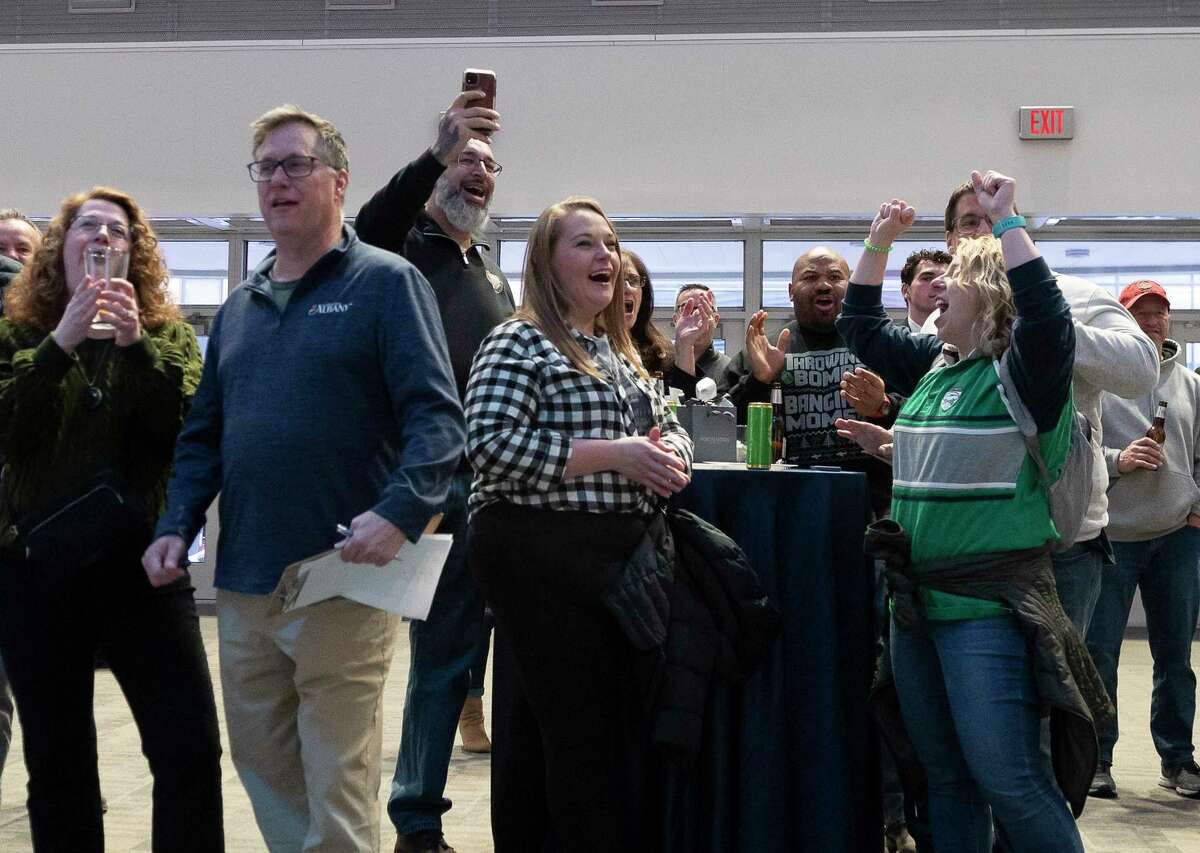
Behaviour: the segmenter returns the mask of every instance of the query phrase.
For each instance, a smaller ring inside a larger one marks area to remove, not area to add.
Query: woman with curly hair
[[[154,590],[139,564],[163,501],[176,435],[200,377],[201,359],[195,335],[166,294],[167,274],[150,222],[127,194],[101,187],[67,198],[32,260],[8,288],[4,320],[0,320],[0,451],[6,460],[0,494],[0,651],[7,666],[23,728],[32,835],[36,851],[102,851],[104,847],[93,709],[93,658],[102,650],[130,705],[153,776],[153,850],[214,851],[223,849],[219,735],[211,681],[188,578]],[[129,253],[128,278],[103,281],[84,275],[84,250],[106,246]],[[108,340],[90,339],[89,330],[97,313],[116,330]]]

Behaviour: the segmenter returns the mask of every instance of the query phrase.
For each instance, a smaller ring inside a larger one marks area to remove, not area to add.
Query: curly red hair
[[[130,261],[127,279],[135,288],[142,326],[153,330],[172,320],[182,319],[178,307],[171,301],[167,287],[169,274],[158,246],[158,240],[143,209],[127,194],[109,187],[95,187],[88,191],[72,195],[63,202],[59,213],[50,223],[41,245],[29,263],[8,287],[5,296],[5,317],[12,322],[26,324],[47,332],[54,328],[64,313],[69,297],[63,258],[63,247],[66,233],[82,205],[91,199],[101,199],[117,205],[125,211],[130,225]]]

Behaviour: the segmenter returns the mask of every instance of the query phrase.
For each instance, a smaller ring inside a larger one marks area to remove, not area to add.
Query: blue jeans
[[[452,482],[439,531],[455,536],[427,620],[410,622],[410,664],[400,745],[388,805],[388,814],[398,833],[404,835],[426,830],[441,830],[441,816],[452,806],[444,793],[458,719],[473,680],[481,696],[483,677],[481,661],[486,661],[490,630],[485,620],[485,602],[468,569],[466,501],[470,490],[471,475],[458,473]]]
[[[1053,554],[1052,559],[1057,591],[1065,613],[1078,630],[1081,637],[1086,637],[1100,593],[1104,555],[1089,545],[1077,543],[1065,552]]]
[[[1164,767],[1179,767],[1193,759],[1192,733],[1196,706],[1196,678],[1191,666],[1191,647],[1200,608],[1200,529],[1186,526],[1170,534],[1146,541],[1113,543],[1117,564],[1104,569],[1101,595],[1087,637],[1087,645],[1111,699],[1116,705],[1119,653],[1135,590],[1139,586],[1145,610],[1153,668],[1150,728],[1154,744]],[[1111,725],[1099,733],[1100,760],[1110,763],[1119,732],[1115,716]]]
[[[1065,800],[1046,771],[1039,747],[1040,720],[1031,659],[1019,627],[1010,617],[929,623],[928,635],[907,632],[892,623],[891,648],[894,674],[905,724],[927,773],[935,849],[960,853],[990,853],[992,846],[992,813],[1004,827],[1015,849],[1028,853],[1084,853],[1081,839]]]

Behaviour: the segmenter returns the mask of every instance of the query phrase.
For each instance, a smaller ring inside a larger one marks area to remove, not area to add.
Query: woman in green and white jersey
[[[1018,394],[1037,424],[1041,454],[1054,477],[1066,459],[1072,427],[1071,380],[1075,340],[1070,312],[1049,269],[1014,211],[1015,181],[1001,174],[972,172],[975,198],[996,236],[963,239],[943,280],[935,284],[938,336],[906,336],[896,341],[894,358],[931,360],[944,343],[957,348],[959,360],[924,376],[888,433],[863,422],[839,422],[844,435],[893,461],[892,518],[908,532],[916,603],[924,618],[916,630],[903,629],[892,619],[891,659],[904,722],[928,775],[933,836],[937,849],[968,853],[991,851],[993,814],[1017,851],[1083,851],[1081,840],[1063,795],[1046,771],[1039,746],[1041,697],[1026,627],[1004,596],[961,594],[974,591],[971,583],[957,583],[954,594],[922,583],[922,576],[953,565],[960,576],[978,563],[981,582],[997,563],[1028,578],[1049,573],[1049,545],[1058,538],[1036,467],[999,391],[995,360],[1005,358]],[[879,209],[845,302],[874,304],[885,269],[888,248],[912,222],[916,212],[896,198]]]

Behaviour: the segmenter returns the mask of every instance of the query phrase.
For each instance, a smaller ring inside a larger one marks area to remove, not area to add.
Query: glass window
[[[1200,243],[1192,241],[1098,241],[1076,240],[1069,241],[1039,240],[1038,245],[1050,266],[1056,271],[1084,278],[1109,289],[1116,295],[1128,284],[1139,279],[1151,279],[1163,285],[1173,310],[1200,308],[1200,295],[1196,292],[1200,284]]]
[[[652,241],[624,240],[621,247],[639,255],[649,271],[654,288],[656,308],[671,310],[680,285],[701,282],[712,289],[719,308],[735,309],[743,306],[744,264],[743,242],[739,241]],[[521,276],[526,248],[526,241],[501,241],[500,266],[513,288],[517,303],[521,302],[522,287]]]
[[[818,245],[828,246],[845,258],[852,272],[863,250],[862,241],[836,241],[811,240],[807,241],[763,241],[763,308],[791,307],[788,291],[793,266],[797,258]],[[883,289],[883,303],[885,307],[904,309],[905,303],[900,291],[900,271],[911,252],[926,248],[944,249],[944,244],[931,239],[927,241],[897,241],[889,254]]]
[[[743,250],[741,241],[683,240],[623,240],[621,245],[642,259],[654,285],[654,306],[668,310],[674,305],[674,298],[683,284],[702,283],[712,289],[719,308],[741,308],[743,300]],[[527,243],[523,240],[503,240],[500,244],[500,268],[511,284],[517,305],[521,305],[522,284],[521,279]]]
[[[248,241],[246,244],[246,273],[255,269],[275,247],[274,241]]]
[[[523,295],[523,287],[522,274],[527,241],[500,241],[500,249],[499,266],[510,284],[516,305],[521,306]]]
[[[702,283],[712,289],[718,309],[738,309],[744,305],[744,250],[742,241],[652,241],[624,240],[621,247],[638,255],[646,265],[654,288],[656,308],[672,310],[677,292],[683,284]]]
[[[201,305],[220,305],[224,300],[227,291],[228,245],[227,241],[199,241],[161,240],[160,244],[170,273],[169,290],[176,303],[182,306]]]

